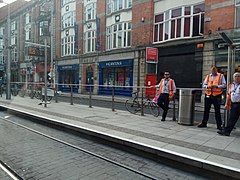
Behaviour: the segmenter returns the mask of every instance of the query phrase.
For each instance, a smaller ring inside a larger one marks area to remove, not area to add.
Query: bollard
[[[141,104],[141,116],[144,116],[144,110],[143,103],[144,105],[143,98],[143,89],[142,87],[142,91]]]
[[[33,89],[33,85],[30,86],[31,90],[31,94],[30,98],[33,99],[34,98]]]
[[[55,91],[55,103],[58,103],[58,87],[56,85],[55,88],[56,86]]]
[[[112,111],[115,111],[114,106],[114,86],[112,86]]]
[[[0,88],[1,98],[2,96],[2,85]]]
[[[176,103],[175,99],[175,95],[173,98],[173,116],[172,120],[175,121],[176,121],[176,117],[175,112],[176,114],[176,109],[175,104],[176,106],[175,101]]]
[[[89,99],[89,108],[92,108],[92,88],[90,84],[90,88]]]
[[[70,85],[71,91],[71,103],[69,104],[73,105],[73,90],[72,85]]]

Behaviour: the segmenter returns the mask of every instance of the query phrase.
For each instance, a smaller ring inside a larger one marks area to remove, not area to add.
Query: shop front
[[[63,92],[71,92],[71,85],[73,89],[73,92],[77,93],[79,88],[79,66],[78,64],[74,64],[72,65],[59,65],[58,68],[58,90],[62,91]]]
[[[112,89],[113,85],[115,87],[114,91],[115,95],[126,96],[132,96],[133,76],[133,59],[129,59],[125,60],[121,60],[111,61],[100,62],[99,65],[99,94],[107,95],[111,95],[112,93]]]

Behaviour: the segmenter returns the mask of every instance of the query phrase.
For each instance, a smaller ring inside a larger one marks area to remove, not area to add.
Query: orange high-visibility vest
[[[223,74],[217,73],[216,77],[215,78],[213,82],[212,77],[213,76],[207,75],[206,80],[207,78],[207,86],[216,85],[221,85],[222,83]],[[206,91],[206,95],[210,96],[211,95],[216,96],[222,94],[223,90],[222,92],[222,88],[212,87],[214,88],[207,88]]]
[[[174,90],[173,85],[174,80],[173,79],[169,79],[169,80],[168,86],[169,96],[170,101],[173,97],[174,95],[173,88]],[[165,78],[164,78],[160,81],[159,86],[158,96],[159,95],[162,93],[162,90]]]

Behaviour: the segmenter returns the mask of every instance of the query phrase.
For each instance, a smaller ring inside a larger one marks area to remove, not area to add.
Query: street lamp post
[[[8,7],[7,25],[7,40],[8,44],[7,45],[8,53],[8,57],[6,65],[7,84],[6,85],[6,99],[11,99],[11,85],[10,87],[11,79],[11,72],[10,68],[11,62],[10,54],[11,56],[10,44],[11,40],[10,31],[10,4],[5,2],[2,0],[0,0],[0,3],[3,3],[7,5]]]

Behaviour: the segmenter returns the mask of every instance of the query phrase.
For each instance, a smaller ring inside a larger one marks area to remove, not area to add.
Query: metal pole
[[[144,116],[144,102],[143,97],[144,99],[143,95],[144,89],[142,87],[142,91],[141,102],[141,116]]]
[[[10,4],[7,4],[8,8],[8,12],[7,25],[8,26],[7,29],[8,35],[7,33],[8,41],[8,53],[7,68],[6,70],[7,74],[7,79],[6,94],[6,99],[10,100],[11,98],[10,86],[11,80],[11,72],[10,68],[11,62],[10,54],[11,56],[10,44],[11,40],[10,42],[11,38],[10,29]]]
[[[47,107],[47,40],[45,37],[45,57],[44,72],[44,81],[45,83],[44,96],[45,99],[44,100],[45,102],[44,107]]]
[[[53,12],[54,6],[54,0],[52,0],[51,11],[51,67],[50,71],[51,77],[50,76],[51,80],[51,86],[52,88],[54,83],[54,79],[53,75],[54,71],[52,70],[54,70],[53,65],[53,43],[54,45],[53,38],[53,33],[54,27],[53,23],[54,24],[53,18],[54,10]]]
[[[112,86],[112,111],[114,111],[114,88],[116,87]]]
[[[70,85],[71,91],[71,97],[70,104],[73,105],[73,89],[72,84]]]
[[[230,45],[228,45],[228,63],[227,78],[227,85],[226,98],[227,96],[228,91],[229,87],[230,82],[231,84],[231,78],[232,80],[231,76],[232,72],[231,73],[232,69],[232,60],[231,56],[232,46]],[[225,118],[224,127],[226,127],[228,119],[228,113],[229,112],[225,113]]]

